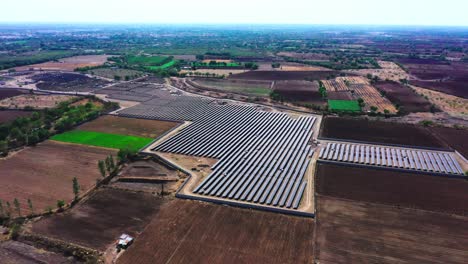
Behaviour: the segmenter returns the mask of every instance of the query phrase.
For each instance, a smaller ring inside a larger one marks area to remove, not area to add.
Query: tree
[[[74,177],[72,181],[73,192],[75,197],[74,199],[76,200],[78,197],[80,189],[80,186],[76,177]]]
[[[34,210],[33,205],[31,199],[28,198],[27,202],[28,204],[28,206],[31,212],[31,214],[34,214]]]
[[[100,160],[98,163],[98,167],[100,172],[103,178],[104,177],[106,176],[105,165],[104,161]]]
[[[1,140],[0,143],[0,154],[4,156],[7,156],[8,154],[8,145],[7,141],[3,140]]]
[[[0,200],[0,216],[3,216],[5,214],[2,200]]]
[[[18,216],[21,216],[20,204],[17,198],[15,198],[13,202],[15,207],[16,213],[17,211]]]
[[[365,106],[365,104],[364,99],[360,98],[357,100],[359,105],[361,108]]]
[[[281,64],[277,62],[271,64],[272,68],[280,68]]]
[[[65,205],[65,201],[63,200],[58,200],[57,203],[57,207],[60,209],[58,210],[62,210]]]
[[[370,108],[372,112],[375,112],[379,109],[375,106],[371,106]]]
[[[114,80],[119,81],[121,80],[121,77],[117,75],[114,75]]]
[[[114,160],[113,155],[110,155],[109,158],[109,163],[112,170],[112,172],[115,168],[115,164]]]
[[[10,217],[11,213],[11,205],[9,201],[6,202],[7,208],[7,212],[6,212],[8,219]]]

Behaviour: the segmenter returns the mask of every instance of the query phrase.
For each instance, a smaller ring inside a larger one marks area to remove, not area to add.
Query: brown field
[[[409,75],[395,63],[394,62],[386,61],[378,61],[379,65],[380,65],[381,69],[370,69],[348,70],[344,71],[347,72],[357,74],[362,76],[366,76],[370,73],[372,76],[376,76],[381,80],[389,80],[398,82],[402,79],[409,79]]]
[[[206,59],[201,62],[206,63],[208,63],[212,61],[218,62],[219,63],[223,63],[221,62],[229,63],[233,61],[229,59]]]
[[[441,61],[426,59],[400,59],[399,62],[402,63],[412,76],[410,79],[410,83],[417,86],[426,88],[452,95],[468,99],[468,63],[462,62],[455,62]]]
[[[428,129],[433,133],[433,135],[440,139],[452,148],[456,150],[460,153],[466,158],[468,159],[468,130],[464,129],[449,128],[443,127],[432,127]]]
[[[4,107],[9,109],[13,109],[17,108],[21,109],[27,106],[37,109],[52,108],[56,106],[60,103],[71,99],[76,97],[65,95],[40,95],[29,94],[25,95],[20,95],[13,97],[7,98],[0,101],[0,107]]]
[[[372,106],[378,107],[376,112],[384,113],[384,110],[387,110],[391,113],[395,113],[398,111],[395,107],[387,98],[383,97],[379,91],[369,84],[368,80],[362,77],[339,77],[333,80],[324,80],[322,81],[327,91],[335,92],[339,92],[345,94],[340,96],[352,97],[355,100],[362,98],[364,101],[365,105],[363,109],[365,111],[371,111]],[[345,93],[350,92],[347,94]]]
[[[389,81],[383,81],[373,84],[377,89],[385,92],[385,95],[392,103],[400,105],[400,112],[406,113],[417,112],[429,112],[431,108],[431,103],[426,99],[422,96],[417,94],[409,87],[403,85],[397,82]]]
[[[110,115],[104,115],[93,121],[85,123],[77,128],[77,129],[90,131],[137,136],[155,138],[159,136],[168,130],[173,128],[179,125],[179,123],[166,121],[152,120],[141,119],[121,117]]]
[[[269,96],[272,83],[271,81],[253,80],[243,80],[221,79],[215,79],[195,78],[197,79],[187,80],[187,84],[188,83],[198,89],[212,91],[216,91],[256,96]]]
[[[165,201],[150,194],[140,193],[108,188],[98,190],[89,198],[72,209],[65,212],[44,218],[33,224],[32,228],[32,232],[99,250],[104,251],[107,247],[111,246],[122,233],[126,233],[132,236],[137,236],[150,221],[153,214],[159,210],[159,208]]]
[[[319,53],[307,53],[287,52],[280,52],[276,55],[281,56],[289,57],[293,58],[305,60],[316,61],[325,61],[329,60],[329,56],[325,54]]]
[[[12,121],[19,117],[26,117],[31,116],[33,112],[26,111],[4,110],[0,110],[0,124]]]
[[[212,74],[228,76],[246,72],[249,70],[241,69],[198,69],[196,70],[181,70],[180,73],[194,74],[196,72],[202,73],[203,74],[208,73]]]
[[[327,101],[323,99],[318,91],[319,87],[317,82],[294,80],[290,81],[275,81],[274,84],[273,89],[281,95],[284,100],[288,102],[299,103],[306,103],[320,105],[325,105]]]
[[[18,67],[14,68],[18,71],[25,71],[31,68],[35,69],[50,70],[73,71],[77,68],[84,67],[92,67],[99,66],[105,63],[110,56],[106,55],[86,55],[82,56],[77,56],[61,59],[56,62],[54,61]]]
[[[283,63],[281,64],[279,69],[275,69],[277,70],[284,71],[325,71],[329,70],[328,68],[317,66],[313,66],[304,64],[288,62],[289,63]]]
[[[447,148],[448,146],[434,136],[424,128],[416,125],[378,121],[372,121],[364,119],[358,119],[334,117],[327,117],[323,119],[320,137],[355,141],[370,142],[395,145],[415,146],[437,148]]]
[[[465,263],[468,258],[468,218],[412,209],[402,209],[381,205],[348,201],[319,195],[318,200],[316,235],[316,263],[327,264],[372,263],[387,264],[394,263],[447,263],[460,264]]]
[[[95,185],[97,179],[102,177],[97,168],[98,160],[103,160],[109,154],[116,154],[115,150],[79,145],[62,143],[51,141],[46,141],[39,144],[35,147],[29,147],[17,153],[12,153],[6,158],[0,160],[0,170],[3,174],[0,178],[0,199],[11,203],[16,197],[21,205],[22,211],[25,215],[28,211],[27,198],[31,199],[35,213],[41,212],[49,206],[55,209],[57,200],[71,201],[74,196],[72,190],[72,181],[73,177],[77,177],[82,193],[88,190]]]
[[[6,89],[0,89],[0,100],[1,100],[12,97],[20,95],[25,93],[25,91],[8,88],[4,88]]]
[[[316,174],[317,187],[316,189],[318,194],[358,201],[375,203],[410,208],[415,208],[452,214],[468,215],[468,208],[465,203],[468,199],[468,181],[463,179],[417,174],[410,172],[402,172],[393,170],[359,167],[354,167],[334,164],[318,163]]]
[[[118,259],[117,263],[129,263],[133,264],[144,263],[283,263],[313,263],[313,247],[314,219],[297,217],[244,209],[186,200],[174,200],[162,206],[151,222],[130,248]]]
[[[75,263],[75,261],[61,255],[36,248],[32,246],[19,242],[9,240],[11,241],[0,242],[0,257],[1,263],[8,264],[18,264],[41,263],[59,263],[63,264],[68,263]]]
[[[440,92],[418,87],[412,86],[413,89],[419,94],[428,98],[428,100],[434,104],[438,108],[452,116],[459,116],[465,119],[468,119],[468,99],[466,99],[447,94]]]
[[[336,76],[339,74],[335,71],[328,70],[330,71],[251,71],[230,76],[229,79],[236,79],[259,80],[270,80],[274,81],[281,80],[318,80],[325,79],[331,76]]]

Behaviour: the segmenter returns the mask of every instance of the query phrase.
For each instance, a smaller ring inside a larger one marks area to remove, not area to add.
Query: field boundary
[[[372,165],[360,164],[344,162],[327,160],[318,159],[316,163],[331,164],[346,167],[368,168],[382,170],[390,170],[408,173],[420,174],[421,175],[437,177],[453,178],[460,179],[467,179],[467,176],[448,174],[436,172],[428,172],[416,170],[402,169],[401,168],[389,167],[376,166]]]
[[[455,151],[451,148],[446,148],[428,147],[422,146],[406,145],[396,144],[377,142],[363,141],[359,140],[345,139],[323,137],[319,135],[317,138],[317,140],[331,141],[355,143],[359,144],[363,144],[381,146],[386,146],[403,148],[418,149],[428,150],[439,151],[444,151],[453,152]]]

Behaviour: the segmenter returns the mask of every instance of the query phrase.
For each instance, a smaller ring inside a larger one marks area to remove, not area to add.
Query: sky
[[[129,23],[182,24],[300,24],[377,25],[430,25],[453,26],[468,26],[468,0],[280,0],[163,0],[25,0],[1,0],[1,9],[0,22],[83,23]]]

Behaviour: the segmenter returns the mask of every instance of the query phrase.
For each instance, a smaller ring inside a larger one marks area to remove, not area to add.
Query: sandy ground
[[[27,106],[35,108],[35,109],[52,108],[56,106],[61,102],[69,100],[75,97],[74,96],[62,95],[34,95],[28,94],[26,95],[21,95],[9,98],[4,99],[0,101],[0,107],[3,107],[11,109],[19,109],[23,108]]]
[[[106,62],[109,55],[87,55],[83,56],[77,56],[61,59],[56,62],[55,61],[51,61],[43,63],[24,66],[14,68],[18,71],[28,70],[31,68],[35,69],[50,70],[74,71],[76,68],[89,66],[92,67],[101,65]]]
[[[418,93],[428,98],[429,101],[434,104],[443,111],[454,117],[458,117],[463,119],[468,120],[468,99],[458,97],[440,92],[422,88],[414,86],[410,86]]]
[[[382,69],[372,69],[350,70],[345,71],[347,72],[353,73],[365,76],[368,74],[379,77],[382,80],[390,80],[397,81],[397,82],[401,79],[409,79],[409,75],[402,69],[396,64],[394,62],[384,61],[378,61],[378,62]]]
[[[236,74],[246,72],[249,70],[239,69],[198,69],[196,70],[183,70],[179,73],[188,73],[192,72],[193,73],[198,72],[203,74],[207,73],[221,75],[229,76],[232,72],[232,74]]]

